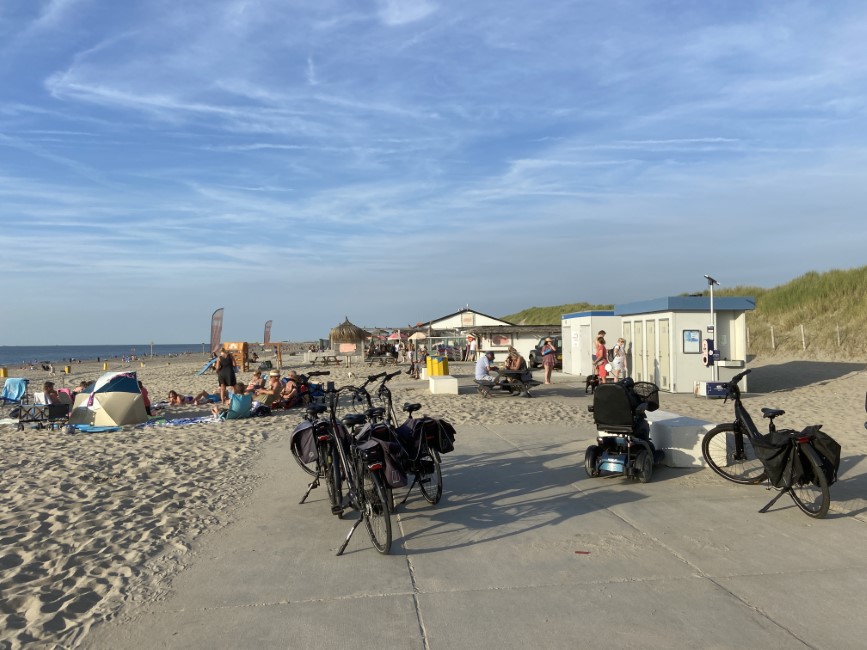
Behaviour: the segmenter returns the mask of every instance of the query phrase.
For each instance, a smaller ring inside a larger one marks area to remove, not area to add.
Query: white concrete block
[[[444,375],[440,376],[433,376],[429,378],[429,383],[431,394],[458,394],[458,382],[456,378],[448,375]]]
[[[650,437],[656,449],[664,450],[665,456],[662,463],[670,467],[704,467],[705,463],[701,451],[702,440],[705,433],[716,425],[705,421],[664,411],[656,411],[647,414],[648,422],[650,426]]]

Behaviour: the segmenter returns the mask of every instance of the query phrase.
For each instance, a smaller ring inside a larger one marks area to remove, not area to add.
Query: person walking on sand
[[[556,349],[551,338],[546,338],[541,351],[542,357],[542,363],[544,371],[544,384],[552,384],[551,378],[552,372],[556,362]]]
[[[234,360],[231,354],[224,348],[222,348],[217,359],[215,366],[218,378],[219,393],[221,403],[228,401],[228,387],[234,387],[237,382],[234,369]]]

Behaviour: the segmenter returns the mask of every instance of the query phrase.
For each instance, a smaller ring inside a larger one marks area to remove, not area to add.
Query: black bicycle
[[[738,382],[752,371],[748,369],[733,377],[726,385],[726,401],[731,398],[734,405],[735,420],[731,423],[720,424],[706,433],[702,442],[703,457],[712,470],[725,479],[740,484],[756,484],[766,480],[781,492],[759,512],[766,512],[783,494],[788,493],[800,509],[811,517],[822,518],[827,514],[830,503],[829,480],[829,461],[815,449],[814,443],[818,437],[829,440],[827,435],[819,431],[820,424],[800,432],[789,430],[776,430],[774,418],[784,415],[785,411],[779,409],[761,408],[763,416],[769,420],[768,434],[761,434],[742,403]],[[839,445],[837,445],[837,466],[839,463]],[[834,466],[832,479],[836,477],[836,466]]]
[[[319,487],[322,480],[326,483],[332,513],[340,517],[343,511],[340,470],[335,443],[335,438],[330,420],[321,416],[329,409],[323,404],[312,404],[305,409],[304,420],[296,426],[292,436],[291,449],[294,458],[301,468],[313,478],[299,503],[303,505],[313,489]]]
[[[384,467],[384,458],[381,446],[373,440],[359,441],[351,432],[344,421],[338,419],[338,406],[341,393],[349,394],[358,390],[351,386],[336,389],[329,382],[328,395],[331,425],[330,429],[337,461],[332,472],[336,493],[340,495],[339,514],[348,506],[360,514],[337,553],[338,557],[343,553],[356,529],[363,520],[372,543],[378,552],[385,554],[390,551],[392,540],[391,511],[381,475]],[[351,423],[359,419],[359,414],[347,414],[343,419]]]
[[[440,431],[441,424],[432,418],[414,418],[413,413],[421,408],[420,404],[404,403],[402,410],[407,416],[407,420],[398,425],[391,392],[386,382],[399,372],[384,378],[377,389],[376,395],[390,427],[391,440],[399,445],[401,462],[406,473],[414,475],[414,480],[401,503],[405,503],[417,483],[424,499],[434,506],[442,498],[443,484],[440,453],[437,446],[445,432]]]

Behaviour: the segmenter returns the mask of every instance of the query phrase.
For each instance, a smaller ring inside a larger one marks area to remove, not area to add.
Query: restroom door
[[[643,321],[634,321],[634,331],[633,362],[634,360],[633,376],[636,381],[645,381],[644,361],[645,355],[645,351],[643,335]]]
[[[658,366],[656,338],[655,336],[656,330],[656,321],[646,321],[646,357],[648,366],[647,371],[648,381],[659,384],[658,373]]]
[[[668,319],[661,319],[659,322],[659,352],[658,356],[659,362],[659,387],[664,390],[670,390],[671,380],[670,376],[671,372],[670,341],[670,328]]]

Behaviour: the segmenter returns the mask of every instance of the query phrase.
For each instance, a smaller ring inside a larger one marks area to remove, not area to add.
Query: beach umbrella
[[[410,340],[417,341],[422,340],[427,338],[425,334],[422,332],[416,332],[408,337]]]
[[[398,331],[393,332],[388,336],[388,340],[394,340],[405,339],[406,335],[402,333],[398,330]]]
[[[369,335],[367,331],[353,324],[345,317],[345,321],[330,331],[330,338],[333,343],[358,343],[363,342],[367,339]]]

